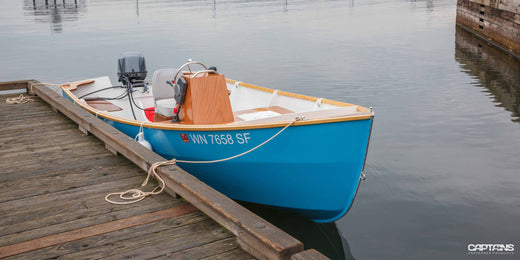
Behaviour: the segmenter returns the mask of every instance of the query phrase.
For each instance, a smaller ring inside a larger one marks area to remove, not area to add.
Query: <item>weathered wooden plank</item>
[[[23,222],[23,219],[16,224],[8,226],[0,232],[9,234],[1,236],[0,246],[16,243],[41,237],[69,231],[76,229],[108,222],[119,219],[130,217],[137,214],[142,214],[154,211],[162,210],[169,207],[185,204],[181,201],[176,201],[172,203],[151,203],[137,207],[128,207],[108,208],[104,207],[86,208],[81,208],[78,213],[68,215],[64,214],[58,215],[56,219],[44,218],[40,223],[34,220]],[[72,216],[76,216],[75,220]]]
[[[0,164],[4,172],[0,174],[0,188],[15,185],[15,181],[20,179],[37,178],[69,172],[75,169],[88,169],[94,167],[110,167],[114,165],[118,165],[121,167],[131,167],[135,170],[135,165],[134,165],[123,157],[115,157],[106,151],[102,153],[95,153],[87,155],[79,159],[75,157],[68,160],[55,159],[49,161],[54,161],[54,165],[42,165],[41,163],[44,158],[32,158],[26,161],[26,164],[11,165],[8,163]],[[13,182],[6,182],[9,180],[13,180]],[[139,169],[141,171],[134,171],[139,172],[143,171]]]
[[[71,187],[66,190],[33,197],[20,199],[12,201],[3,202],[0,211],[3,216],[9,216],[12,214],[25,214],[24,210],[34,210],[41,207],[44,208],[48,207],[48,203],[61,203],[72,200],[78,199],[82,199],[86,197],[95,196],[104,197],[105,194],[112,191],[127,188],[131,185],[139,184],[142,180],[142,176],[132,176],[127,178],[122,178],[119,180],[83,187]]]
[[[72,241],[84,238],[111,232],[117,230],[136,226],[186,214],[196,211],[196,208],[189,204],[185,204],[185,205],[160,211],[127,218],[93,226],[53,235],[2,247],[0,247],[0,258],[14,255],[26,252]]]
[[[180,251],[174,252],[166,247],[166,250],[154,251],[157,252],[153,255],[148,254],[138,255],[141,256],[148,257],[152,256],[151,260],[152,259],[199,259],[213,256],[221,254],[232,250],[239,249],[239,248],[234,237],[224,239],[194,247]],[[242,258],[234,257],[232,259],[251,259],[251,256],[248,254],[244,254]],[[228,259],[231,259],[229,256]],[[243,252],[243,250],[239,250]]]
[[[43,120],[50,116],[52,116],[54,112],[50,110],[44,109],[45,108],[42,104],[41,109],[33,109],[30,111],[20,111],[19,106],[15,107],[14,106],[6,107],[0,107],[0,109],[8,110],[8,112],[4,111],[0,114],[0,121],[7,122],[11,123],[13,121],[36,120]],[[36,107],[31,105],[32,108]],[[18,111],[12,111],[16,109]]]
[[[247,253],[243,250],[239,248],[231,250],[225,252],[207,257],[201,258],[201,260],[212,260],[231,259],[255,259],[254,257]]]
[[[133,165],[110,165],[106,166],[97,165],[93,166],[87,166],[72,168],[70,170],[59,172],[54,172],[50,174],[34,177],[17,179],[9,182],[9,186],[3,188],[4,193],[0,198],[0,203],[2,202],[30,197],[67,190],[73,187],[82,187],[92,185],[101,182],[117,181],[123,178],[132,176],[141,175],[136,170]],[[58,186],[53,184],[59,183]],[[119,174],[111,174],[117,172]]]
[[[0,91],[11,90],[22,89],[26,89],[28,80],[21,80],[19,81],[14,81],[4,82],[0,82]]]
[[[190,233],[176,239],[170,235],[164,234],[170,231],[164,231],[157,234],[155,239],[150,235],[146,236],[146,241],[141,240],[141,243],[137,244],[135,250],[127,250],[123,253],[110,256],[104,259],[121,259],[125,258],[148,259],[156,257],[169,255],[174,259],[184,258],[185,259],[196,259],[206,255],[211,255],[213,250],[217,252],[221,250],[219,242],[224,241],[227,245],[227,249],[238,248],[236,243],[229,244],[228,240],[235,241],[234,235],[216,223],[214,224],[198,231]],[[161,239],[168,236],[167,240]]]
[[[210,219],[207,215],[202,214],[199,210],[188,214],[151,223],[129,228],[119,230],[103,234],[69,242],[36,250],[16,256],[20,259],[39,259],[56,258],[60,256],[78,252],[129,239],[145,236],[150,233],[156,233],[165,230],[174,230],[189,225]]]
[[[46,154],[50,156],[37,157],[29,161],[25,160],[9,161],[0,164],[4,172],[0,176],[0,187],[6,183],[2,181],[23,178],[27,176],[32,176],[36,173],[39,175],[44,175],[56,171],[65,171],[77,166],[90,165],[96,163],[104,164],[104,160],[110,160],[108,157],[114,158],[112,154],[109,153],[100,147],[101,151],[91,150],[88,152],[86,151],[79,156],[76,152],[75,156],[71,156],[65,163],[63,159],[58,156],[53,156],[56,154]],[[115,161],[119,163],[117,159]]]
[[[42,133],[40,128],[31,128],[21,127],[16,129],[11,132],[8,131],[2,134],[2,139],[6,138],[6,140],[10,140],[13,138],[18,138],[22,139],[28,137],[33,137],[41,135]],[[61,131],[66,127],[71,126],[75,126],[74,123],[69,121],[70,122],[63,123],[59,123],[52,125],[45,126],[45,132],[49,133],[53,133],[53,131]],[[77,131],[76,127],[73,129]]]
[[[51,126],[32,128],[27,131],[25,127],[21,127],[15,130],[15,133],[11,132],[6,132],[2,137],[2,143],[14,143],[35,142],[36,140],[44,142],[47,141],[58,141],[62,139],[68,140],[72,138],[78,139],[91,140],[95,140],[98,142],[97,138],[85,139],[81,135],[77,135],[78,131],[77,126],[73,123],[66,124],[54,124]],[[37,139],[34,137],[38,137]]]
[[[80,219],[93,217],[105,214],[113,214],[118,211],[127,210],[130,212],[138,207],[142,210],[147,210],[164,208],[178,206],[186,203],[180,200],[172,200],[169,196],[163,195],[165,196],[158,196],[146,205],[137,206],[139,204],[124,206],[114,206],[105,202],[103,199],[98,197],[92,199],[96,199],[98,203],[94,205],[88,205],[87,200],[71,202],[69,207],[65,204],[60,204],[56,206],[48,208],[46,212],[44,209],[33,212],[35,216],[28,217],[27,214],[19,215],[19,220],[1,230],[1,236],[7,235],[40,228],[47,227],[73,221],[77,221]],[[41,212],[43,214],[36,215]]]
[[[247,251],[260,258],[281,259],[289,259],[292,254],[302,251],[303,247],[302,243],[287,234],[208,186],[193,176],[178,168],[174,170],[170,168],[162,167],[157,171],[166,180],[169,193],[174,190],[186,199],[236,235],[241,246]],[[36,86],[32,90],[44,100],[54,106],[62,113],[67,116],[106,143],[113,147],[120,153],[146,171],[151,164],[165,159],[148,150],[129,137],[123,134],[72,103],[46,87]]]
[[[311,249],[295,254],[291,257],[291,260],[325,260],[329,259],[329,258],[322,254],[317,251],[318,250],[312,249]]]
[[[53,146],[48,145],[42,146],[38,145],[34,146],[20,146],[10,150],[0,155],[0,159],[6,160],[20,158],[32,156],[35,153],[46,153],[56,151],[60,151],[64,152],[69,151],[73,152],[82,148],[87,148],[91,146],[90,140],[83,140],[75,142],[72,144],[67,142],[67,140],[62,141],[56,141]],[[67,145],[62,147],[63,146],[59,145],[64,143],[67,143]]]
[[[189,248],[198,245],[202,242],[208,242],[231,237],[233,235],[213,221],[208,219],[195,224],[183,226],[179,228],[167,229],[154,233],[148,233],[141,236],[131,238],[111,243],[63,256],[62,259],[83,259],[88,257],[98,259],[108,259],[112,257],[120,259],[125,258],[147,259],[147,256],[138,254],[145,254],[150,250],[142,251],[138,250],[155,245],[160,245],[163,243],[168,243],[168,247],[173,251],[177,251]],[[168,238],[166,241],[164,238]]]

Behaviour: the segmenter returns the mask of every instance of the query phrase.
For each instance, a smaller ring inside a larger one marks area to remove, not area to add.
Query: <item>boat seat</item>
[[[166,117],[174,117],[174,109],[176,105],[175,99],[173,98],[174,94],[174,90],[170,85],[165,82],[172,81],[174,76],[177,71],[177,68],[170,68],[164,69],[156,70],[153,75],[152,80],[152,90],[154,101],[155,112],[160,114]]]

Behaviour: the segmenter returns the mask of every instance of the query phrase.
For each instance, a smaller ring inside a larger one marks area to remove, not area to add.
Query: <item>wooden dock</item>
[[[2,190],[0,198],[0,258],[18,259],[63,258],[67,259],[100,258],[135,258],[139,259],[162,258],[185,259],[326,259],[316,250],[304,251],[302,243],[200,181],[180,168],[173,166],[158,168],[157,172],[166,181],[167,193],[149,197],[139,203],[128,205],[112,205],[103,200],[106,194],[138,187],[142,182],[150,165],[165,159],[143,147],[133,140],[62,97],[45,86],[31,86],[35,81],[0,82],[0,91],[23,88],[38,95],[32,102],[24,104],[6,104],[5,99],[16,95],[0,95],[0,186]]]

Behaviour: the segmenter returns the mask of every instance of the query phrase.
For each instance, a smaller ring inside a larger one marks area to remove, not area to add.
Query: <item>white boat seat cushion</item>
[[[155,111],[164,116],[169,117],[174,116],[174,107],[176,106],[176,102],[174,98],[166,98],[168,99],[163,99],[155,100]]]

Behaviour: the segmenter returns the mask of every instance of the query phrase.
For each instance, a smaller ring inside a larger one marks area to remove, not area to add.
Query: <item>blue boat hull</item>
[[[206,164],[178,163],[178,165],[201,180],[232,199],[275,206],[293,211],[317,222],[332,222],[343,216],[351,206],[359,184],[360,176],[364,163],[373,117],[368,119],[296,126],[290,127],[268,143],[246,155],[224,162]],[[144,127],[144,136],[151,144],[155,152],[168,159],[199,161],[214,160],[230,157],[252,149],[277,133],[282,127],[241,130],[213,131],[187,131]],[[100,118],[131,137],[137,136],[140,127]]]

